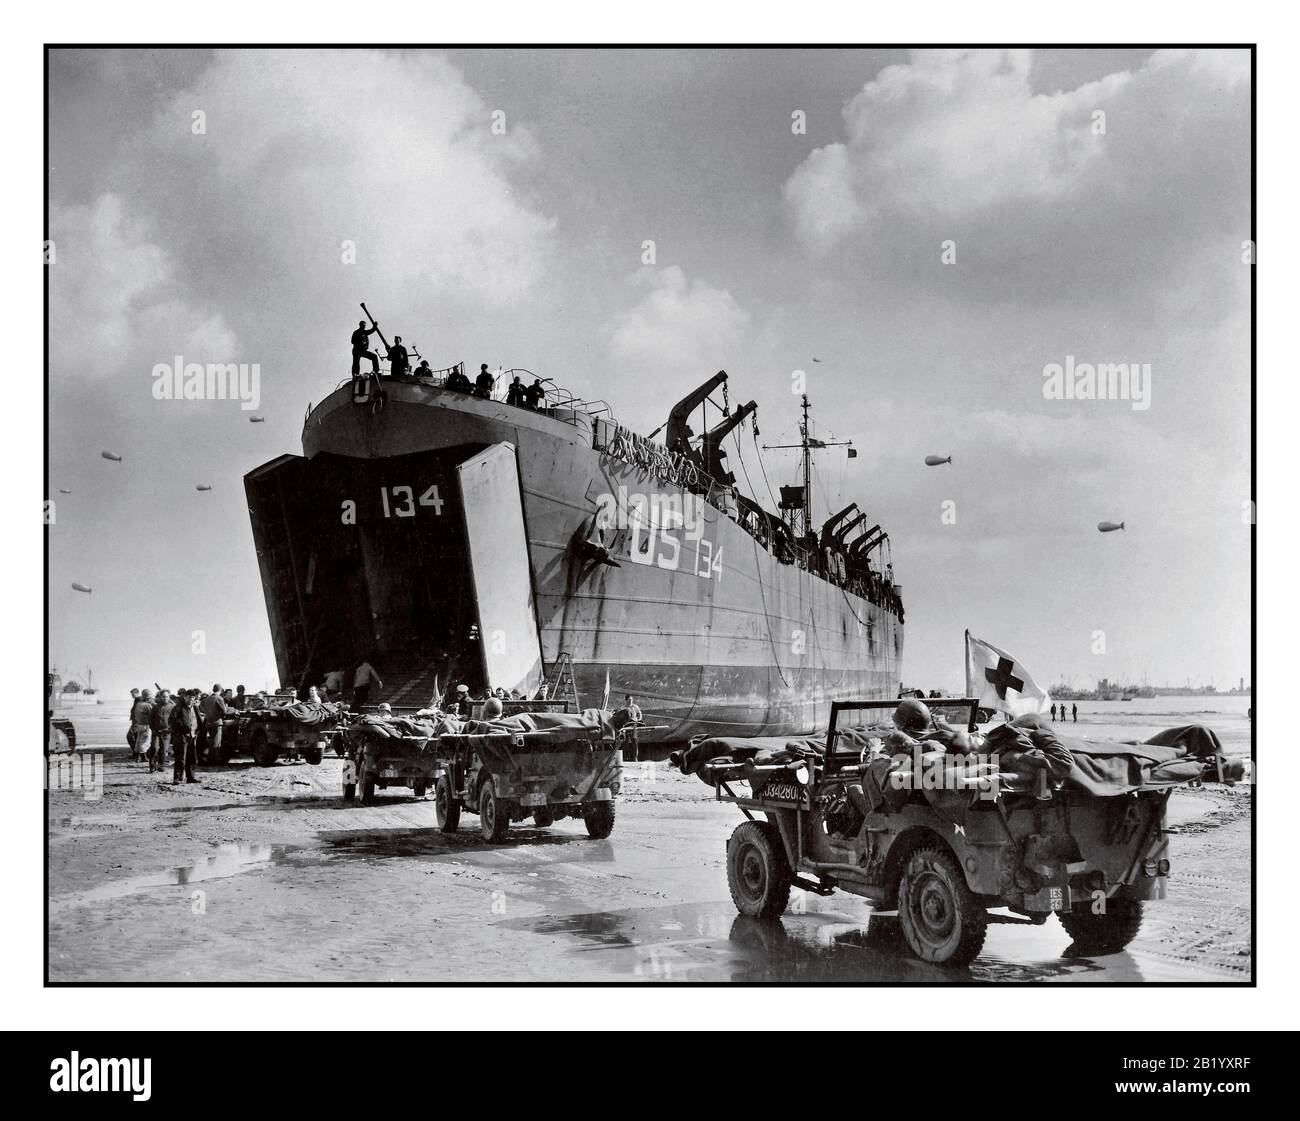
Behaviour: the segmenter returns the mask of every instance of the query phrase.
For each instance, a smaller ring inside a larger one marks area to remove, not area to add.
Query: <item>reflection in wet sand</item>
[[[663,981],[779,983],[932,983],[1059,980],[1117,982],[1189,979],[1186,971],[1176,966],[1141,960],[1128,951],[1105,956],[1084,956],[1070,950],[1070,940],[1054,921],[1042,926],[996,925],[990,930],[986,952],[966,969],[951,969],[913,959],[895,917],[850,915],[830,910],[785,915],[770,922],[737,915],[728,903],[707,903],[507,920],[499,925],[540,935],[573,937],[572,955],[597,955],[602,974]]]
[[[286,859],[290,853],[298,850],[302,846],[247,843],[216,844],[211,855],[195,863],[175,867],[154,873],[111,881],[88,891],[50,898],[49,911],[53,913],[76,907],[117,899],[162,887],[185,885],[234,875],[263,868]]]

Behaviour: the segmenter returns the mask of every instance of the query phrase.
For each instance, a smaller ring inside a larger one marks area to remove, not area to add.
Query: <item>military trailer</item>
[[[225,763],[236,757],[250,756],[258,766],[270,767],[283,757],[292,760],[301,759],[311,765],[319,764],[332,738],[337,735],[342,712],[332,705],[319,706],[308,720],[302,716],[309,711],[306,706],[290,702],[240,711],[223,720],[222,743],[216,754],[220,756],[207,762]]]
[[[363,804],[373,803],[376,790],[397,787],[411,788],[416,798],[424,797],[435,780],[436,754],[433,748],[431,723],[425,731],[414,721],[367,716],[355,719],[342,730],[339,741],[345,758],[342,782],[343,800],[353,802],[359,786]]]
[[[462,809],[477,814],[483,839],[496,844],[506,840],[511,824],[531,818],[538,827],[547,827],[566,817],[581,818],[591,838],[608,838],[615,824],[615,802],[622,785],[622,733],[614,728],[608,712],[589,710],[584,713],[539,712],[523,713],[492,723],[474,722],[465,734],[444,734],[436,740],[437,768],[435,800],[438,825],[445,834],[457,832]]]
[[[1079,948],[1101,951],[1119,950],[1137,935],[1145,902],[1164,898],[1169,870],[1166,810],[1171,791],[1182,781],[1233,782],[1243,774],[1242,761],[1222,755],[1181,755],[1173,748],[1115,745],[1111,756],[1123,771],[1134,754],[1155,757],[1158,781],[1135,780],[1135,787],[1105,798],[1087,789],[1087,777],[1054,783],[1002,773],[999,760],[948,768],[952,780],[927,790],[922,782],[899,786],[890,776],[898,764],[872,750],[870,735],[838,727],[845,713],[892,708],[894,701],[834,702],[825,743],[766,741],[770,748],[737,749],[691,768],[715,789],[717,800],[735,804],[747,818],[731,835],[726,848],[728,885],[739,912],[770,919],[784,912],[792,886],[824,896],[840,890],[870,899],[880,915],[896,914],[909,947],[919,959],[954,966],[969,963],[981,950],[989,922],[1042,924],[1054,913]],[[692,744],[706,754],[731,740]],[[954,702],[970,706],[969,731],[975,731],[976,701]]]

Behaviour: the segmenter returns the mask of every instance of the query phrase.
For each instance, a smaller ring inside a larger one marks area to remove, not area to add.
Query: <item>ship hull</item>
[[[542,664],[548,670],[567,652],[582,704],[634,695],[651,725],[644,740],[676,742],[698,734],[803,734],[825,727],[832,700],[897,695],[903,626],[896,614],[796,566],[781,563],[728,515],[647,469],[601,449],[600,430],[585,413],[537,413],[426,386],[386,383],[390,398],[380,412],[353,404],[345,386],[312,411],[303,434],[304,457],[283,457],[249,474],[247,485],[280,675],[288,685],[361,657],[376,656],[388,690],[405,702],[429,700],[417,694],[435,680],[444,691],[451,675],[485,687],[483,643],[524,641],[524,636],[473,635],[476,615],[467,589],[494,580],[489,564],[467,573],[467,551],[456,539],[476,510],[456,510],[456,467],[483,449],[506,444],[514,449],[531,579],[530,594]],[[355,525],[335,524],[337,508],[355,502]]]

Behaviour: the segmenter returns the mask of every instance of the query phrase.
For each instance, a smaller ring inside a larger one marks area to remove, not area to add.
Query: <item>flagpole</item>
[[[976,695],[972,692],[972,683],[970,669],[969,649],[970,635],[969,629],[966,629],[964,636],[964,666],[966,682],[966,696],[969,697]]]

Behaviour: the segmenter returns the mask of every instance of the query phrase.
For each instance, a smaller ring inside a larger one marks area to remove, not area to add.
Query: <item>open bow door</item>
[[[463,509],[486,684],[532,697],[543,681],[542,651],[534,600],[530,562],[515,449],[510,443],[498,443],[473,456],[457,467]]]

